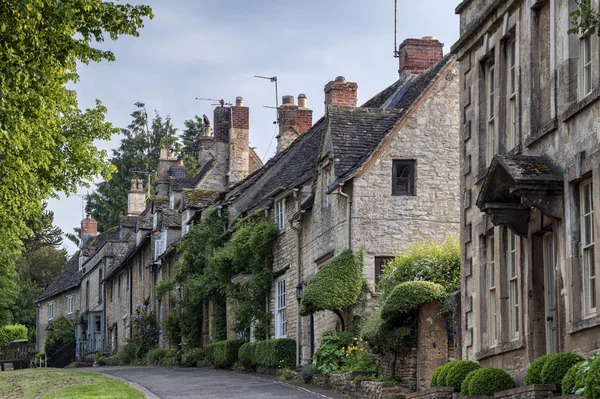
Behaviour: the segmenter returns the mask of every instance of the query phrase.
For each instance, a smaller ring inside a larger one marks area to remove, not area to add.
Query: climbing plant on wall
[[[362,251],[355,255],[351,250],[346,250],[323,266],[312,278],[308,284],[303,297],[301,305],[301,315],[307,315],[325,310],[333,311],[339,318],[342,325],[342,329],[345,329],[345,322],[342,311],[351,307],[357,303],[359,297],[365,286],[365,281],[363,277],[363,255]]]

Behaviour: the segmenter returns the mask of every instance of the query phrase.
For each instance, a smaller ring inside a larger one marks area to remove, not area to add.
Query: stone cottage
[[[413,243],[429,239],[440,240],[459,233],[458,149],[459,127],[457,66],[453,57],[442,55],[442,44],[431,37],[421,39],[407,39],[400,48],[400,79],[358,108],[357,85],[340,76],[325,86],[325,116],[308,129],[296,128],[310,124],[294,122],[293,130],[287,124],[298,117],[287,117],[286,112],[306,109],[306,96],[299,96],[299,106],[294,106],[292,96],[286,96],[279,110],[280,130],[277,154],[263,167],[226,193],[220,205],[228,207],[231,222],[260,210],[268,211],[280,230],[274,252],[273,281],[269,309],[273,316],[271,338],[289,337],[298,340],[298,362],[309,361],[323,331],[342,328],[341,323],[349,323],[349,314],[342,321],[333,313],[323,312],[310,317],[300,317],[296,295],[326,261],[348,249],[365,252],[364,275],[372,286],[377,281],[383,265],[392,257]],[[290,130],[299,136],[293,140],[288,140]],[[229,327],[230,339],[235,336]]]
[[[460,15],[460,38],[452,49],[460,64],[461,168],[462,318],[460,338],[462,357],[509,370],[519,379],[529,364],[542,354],[569,351],[588,355],[600,349],[600,321],[597,273],[598,269],[594,232],[599,226],[594,210],[600,206],[599,136],[600,40],[593,34],[569,35],[569,15],[577,6],[577,0],[528,1],[464,0],[457,6],[456,13]]]

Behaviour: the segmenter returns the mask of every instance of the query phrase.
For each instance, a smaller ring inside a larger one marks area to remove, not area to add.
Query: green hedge
[[[600,398],[600,356],[595,356],[595,359],[589,362],[589,369],[586,374],[585,379],[584,399],[595,399]]]
[[[356,302],[363,288],[363,256],[362,252],[355,255],[351,250],[346,250],[323,266],[314,276],[310,281],[305,290],[301,304],[301,314],[305,316],[317,312],[325,310],[339,311],[353,306]]]
[[[475,371],[477,371],[476,369],[468,374],[466,376],[461,386],[460,396],[469,396],[469,385],[471,380],[475,374]]]
[[[206,358],[207,361],[216,367],[221,368],[231,367],[238,359],[238,353],[241,346],[245,343],[244,340],[238,339],[236,340],[227,340],[218,342],[207,346],[205,350]]]
[[[6,325],[0,328],[0,347],[8,345],[11,341],[17,340],[28,339],[28,331],[26,326],[19,324],[14,324],[12,325]]]
[[[563,378],[561,382],[561,391],[563,395],[569,395],[576,394],[577,390],[584,388],[585,376],[583,365],[585,361],[581,361],[571,367],[568,371]]]
[[[515,383],[511,376],[505,371],[499,368],[485,367],[473,371],[467,375],[470,376],[468,381],[468,396],[476,396],[480,395],[485,396],[492,396],[497,392],[510,389],[515,387]]]
[[[194,348],[187,351],[185,352],[182,357],[182,363],[189,366],[194,367],[196,366],[198,362],[204,360],[205,358],[205,349],[203,348]]]
[[[426,303],[442,299],[446,294],[444,287],[435,283],[424,281],[412,281],[403,283],[397,285],[392,291],[385,302],[383,303],[381,316],[384,320],[397,325],[401,325],[406,318],[418,310],[420,306]]]
[[[559,390],[561,389],[562,380],[572,366],[584,360],[579,354],[568,352],[563,353],[553,354],[545,363],[542,369],[541,376],[541,380],[543,384],[556,384]]]
[[[278,368],[284,367],[293,368],[296,363],[296,341],[292,339],[283,338],[278,339],[246,343],[240,347],[238,355],[240,362],[244,367],[251,368],[257,367]]]
[[[146,364],[151,365],[157,366],[160,365],[163,360],[163,359],[167,357],[169,351],[167,349],[163,348],[154,348],[150,350],[149,350],[147,354],[146,355]]]
[[[542,370],[546,362],[553,354],[547,354],[549,355],[544,355],[538,358],[534,361],[532,363],[526,372],[524,379],[525,385],[536,384],[542,384],[542,378],[541,376]]]
[[[466,360],[456,360],[449,363],[444,384],[443,386],[452,387],[457,391],[460,392],[462,387],[463,382],[467,375],[471,372],[482,367],[477,363],[472,361]]]

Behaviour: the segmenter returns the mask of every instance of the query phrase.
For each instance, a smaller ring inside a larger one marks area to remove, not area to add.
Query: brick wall
[[[421,39],[407,39],[403,41],[399,48],[399,73],[401,77],[407,74],[420,74],[441,60],[443,56],[443,44],[432,38],[425,38]]]
[[[330,81],[325,87],[325,105],[332,105],[353,107],[357,107],[357,93],[358,87],[357,83],[351,82],[347,82],[343,76],[338,76],[334,81]]]

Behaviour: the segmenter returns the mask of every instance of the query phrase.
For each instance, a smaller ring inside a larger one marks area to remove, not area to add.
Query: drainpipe
[[[299,215],[297,220],[292,220],[290,226],[296,233],[296,253],[297,283],[296,288],[302,283],[301,250],[301,216],[299,212],[300,210],[300,199],[297,190],[294,190],[293,194],[296,201],[296,214]],[[296,333],[296,365],[301,366],[301,329],[300,300],[298,300],[297,308]],[[298,227],[294,226],[294,221],[298,221]]]
[[[349,195],[343,192],[343,183],[339,184],[337,194],[347,199],[346,208],[346,230],[347,246],[348,250],[352,248],[351,243],[351,199]]]

